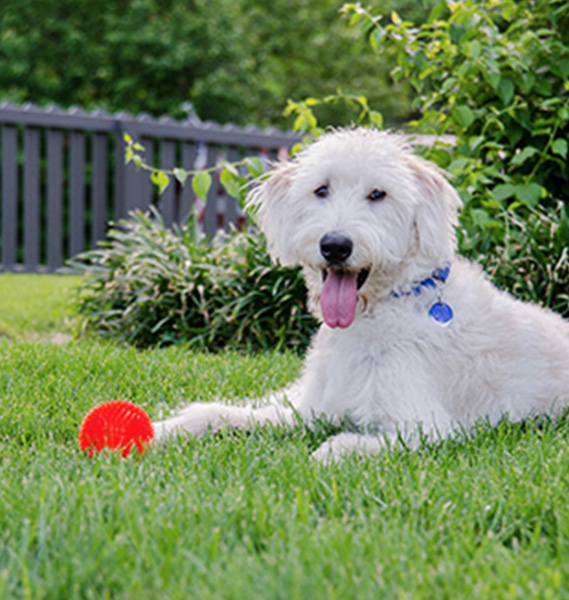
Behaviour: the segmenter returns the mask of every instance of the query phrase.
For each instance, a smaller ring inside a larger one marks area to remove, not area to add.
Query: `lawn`
[[[86,457],[78,450],[77,433],[84,414],[99,402],[115,398],[130,399],[145,408],[153,418],[183,402],[224,397],[236,400],[284,385],[298,373],[301,361],[292,354],[199,354],[180,348],[141,351],[91,338],[73,339],[68,304],[76,277],[1,275],[0,280],[0,482],[0,599],[240,599],[320,599],[569,598],[569,419],[553,423],[544,420],[481,430],[468,442],[450,441],[411,452],[403,450],[369,458],[349,458],[340,465],[324,466],[310,462],[309,455],[325,434],[297,429],[290,432],[266,426],[247,434],[227,433],[152,448],[144,457],[123,460],[113,456]]]

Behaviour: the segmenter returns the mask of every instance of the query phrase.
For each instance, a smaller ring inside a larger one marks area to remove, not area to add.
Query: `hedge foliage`
[[[305,349],[316,324],[305,309],[305,290],[299,269],[276,268],[271,264],[262,238],[255,234],[234,232],[225,239],[208,240],[195,235],[190,227],[184,230],[166,228],[159,214],[153,210],[150,216],[135,212],[131,218],[120,222],[109,233],[109,239],[96,249],[80,255],[74,266],[89,270],[89,276],[79,292],[77,303],[84,330],[92,331],[142,347],[187,342],[195,346],[214,350],[226,348],[249,350],[285,348],[301,351]]]

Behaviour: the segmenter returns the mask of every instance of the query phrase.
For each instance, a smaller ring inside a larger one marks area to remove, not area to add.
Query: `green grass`
[[[153,417],[188,400],[208,400],[221,396],[237,399],[283,385],[299,372],[299,359],[292,355],[197,354],[179,348],[139,351],[88,338],[53,345],[51,334],[66,330],[64,303],[71,279],[51,277],[0,276],[2,319],[11,326],[11,337],[0,338],[0,599],[63,599],[322,599],[569,598],[569,420],[529,422],[522,425],[501,424],[495,431],[483,428],[467,443],[450,441],[411,452],[402,450],[371,458],[351,458],[330,468],[312,463],[308,457],[326,433],[310,433],[298,427],[291,432],[267,426],[246,434],[225,433],[151,449],[144,457],[123,460],[114,456],[84,457],[77,447],[78,426],[86,412],[98,402],[114,398],[130,399],[144,407]],[[20,314],[12,319],[5,312],[11,295]],[[34,313],[27,315],[16,299],[24,296]]]
[[[0,274],[0,336],[23,336],[27,335],[42,336],[68,331],[68,320],[73,316],[70,304],[73,297],[72,290],[78,285],[81,280],[79,276],[61,276],[18,274]]]

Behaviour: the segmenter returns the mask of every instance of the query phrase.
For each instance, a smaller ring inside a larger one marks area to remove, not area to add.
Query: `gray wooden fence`
[[[43,109],[32,105],[18,106],[8,103],[0,103],[0,270],[17,271],[56,271],[70,258],[92,246],[105,237],[109,221],[125,217],[134,209],[146,209],[154,202],[168,225],[185,220],[193,201],[190,181],[183,187],[171,184],[159,199],[146,173],[124,163],[124,132],[128,133],[146,147],[145,161],[167,169],[177,166],[189,170],[214,166],[222,160],[235,161],[247,156],[273,157],[299,140],[298,136],[274,130],[264,130],[196,121],[178,122],[168,118],[155,119],[146,115],[135,117],[125,114],[111,114],[100,111],[86,112],[79,109],[64,110],[54,107]],[[221,186],[217,183],[212,187],[203,215],[203,228],[209,233],[237,219],[238,211],[235,200],[224,195]]]

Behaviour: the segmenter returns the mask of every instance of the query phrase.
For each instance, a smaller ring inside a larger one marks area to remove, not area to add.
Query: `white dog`
[[[297,414],[309,422],[315,417],[350,423],[349,431],[329,438],[315,453],[316,459],[335,459],[348,452],[377,452],[400,437],[414,445],[422,433],[431,439],[469,426],[482,417],[495,424],[502,416],[518,419],[567,406],[569,398],[569,325],[552,312],[516,300],[492,286],[477,267],[456,254],[455,229],[460,202],[457,193],[434,165],[414,155],[403,137],[375,130],[349,129],[325,134],[288,162],[277,164],[267,179],[250,194],[250,205],[257,208],[259,225],[267,238],[271,255],[285,265],[301,264],[309,291],[311,311],[323,321],[309,351],[303,374],[295,385],[262,403],[234,406],[218,403],[194,403],[173,418],[154,424],[158,440],[180,431],[197,435],[226,426],[243,427],[256,423],[293,423]]]

